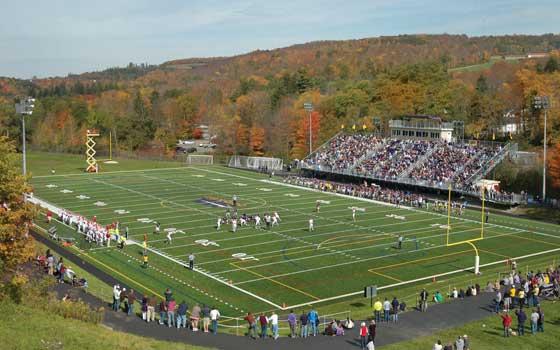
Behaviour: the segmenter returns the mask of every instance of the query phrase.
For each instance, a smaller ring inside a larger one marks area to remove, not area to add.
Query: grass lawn
[[[240,317],[248,310],[255,312],[275,310],[306,309],[314,303],[321,314],[339,313],[337,318],[345,317],[350,311],[355,318],[370,316],[369,301],[362,298],[363,286],[376,284],[381,295],[397,295],[412,307],[419,288],[427,285],[430,290],[443,290],[493,280],[508,268],[503,261],[510,258],[538,254],[518,261],[521,267],[552,263],[560,250],[560,233],[557,225],[494,215],[485,227],[485,238],[475,243],[480,252],[483,275],[478,277],[459,270],[468,269],[474,264],[474,253],[469,245],[446,246],[446,214],[393,206],[287,186],[278,179],[271,180],[259,174],[217,166],[135,170],[143,164],[131,164],[113,173],[37,176],[32,179],[35,195],[57,206],[91,218],[95,215],[102,224],[118,221],[130,229],[131,244],[123,250],[92,245],[82,241],[73,249],[83,258],[130,284],[136,289],[161,296],[166,287],[172,288],[178,298],[189,302],[216,305],[226,317]],[[234,195],[239,196],[239,213],[253,214],[277,211],[282,219],[280,225],[269,230],[243,227],[233,234],[230,225],[223,225],[219,232],[215,227],[217,218],[223,216],[225,210],[213,201],[229,202]],[[455,242],[480,237],[480,211],[467,211],[463,216],[451,218],[450,241]],[[150,268],[141,268],[141,240],[148,234]],[[183,267],[190,253],[195,253],[197,271],[191,271]],[[81,240],[77,233],[59,224],[60,236],[72,235]],[[353,223],[349,207],[365,208]],[[172,244],[166,244],[165,229],[174,231]],[[153,235],[154,221],[162,223],[162,233]],[[397,235],[404,235],[403,249],[396,249]],[[307,230],[309,217],[314,219],[316,228],[312,233]],[[324,200],[320,213],[314,212],[316,200]],[[438,274],[435,284],[431,278]]]
[[[409,341],[381,347],[379,349],[388,350],[398,350],[403,349],[412,350],[431,349],[433,345],[439,338],[444,346],[448,342],[453,343],[458,336],[466,334],[470,337],[470,349],[483,350],[510,349],[522,350],[545,349],[558,349],[558,336],[560,329],[560,302],[552,302],[543,302],[543,308],[545,315],[544,333],[539,333],[536,335],[531,335],[530,330],[530,321],[526,322],[525,335],[506,338],[503,337],[503,330],[501,319],[498,315],[493,315],[479,321],[472,322],[460,327],[436,332],[432,336],[422,337]],[[513,316],[514,320],[512,327],[517,333],[517,321],[514,314]],[[524,310],[529,315],[532,309],[528,308]]]
[[[195,350],[204,348],[178,343],[159,341],[151,339],[114,331],[102,326],[71,319],[66,319],[60,316],[49,314],[42,310],[23,305],[17,305],[9,301],[0,301],[0,339],[2,339],[2,349],[20,350],[49,349],[53,350],[68,349],[104,350],[111,349],[140,349],[181,350],[190,349]]]
[[[488,61],[480,64],[471,65],[467,66],[459,67],[448,69],[448,72],[475,72],[485,70],[490,68],[496,63],[502,61],[509,63],[516,64],[519,62],[519,58],[512,58],[506,57],[505,59],[500,56],[492,56]]]

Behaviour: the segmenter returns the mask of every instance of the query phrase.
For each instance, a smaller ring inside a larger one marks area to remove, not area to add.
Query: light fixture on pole
[[[544,110],[544,127],[543,158],[543,174],[542,195],[542,201],[544,205],[546,198],[546,173],[547,151],[547,111],[550,107],[549,98],[548,96],[535,96],[533,102],[533,107],[536,109],[540,109]]]
[[[23,175],[27,175],[26,162],[26,139],[25,116],[28,115],[32,115],[35,101],[35,98],[28,97],[22,100],[21,100],[15,104],[16,113],[21,115],[22,119],[22,153],[23,157],[22,162],[22,169]]]
[[[312,152],[312,117],[313,105],[311,102],[307,102],[305,103],[304,104],[304,109],[308,112],[309,118],[309,154],[313,153]]]

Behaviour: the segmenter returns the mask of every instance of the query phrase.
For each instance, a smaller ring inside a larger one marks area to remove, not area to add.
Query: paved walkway
[[[359,338],[357,328],[348,332],[343,337],[334,337],[320,336],[303,339],[293,339],[282,337],[275,341],[271,339],[261,340],[253,340],[247,337],[236,336],[225,334],[214,335],[188,331],[184,329],[179,330],[156,324],[143,322],[140,317],[128,316],[123,312],[113,312],[105,302],[91,295],[67,285],[57,285],[55,288],[58,294],[70,293],[74,298],[80,298],[94,307],[104,306],[107,310],[104,317],[103,324],[115,330],[170,341],[179,342],[220,349],[244,349],[248,350],[277,349],[291,349],[295,350],[324,349],[330,350],[349,349],[359,349]],[[425,314],[414,310],[401,314],[398,323],[382,323],[377,326],[376,346],[381,346],[432,334],[438,330],[460,326],[467,322],[474,321],[489,316],[491,312],[490,306],[494,293],[483,293],[478,296],[431,306]],[[92,265],[84,262],[79,266],[110,285],[118,283],[122,286],[126,285]],[[34,234],[37,240],[45,244],[58,254],[68,257],[76,262],[81,262],[80,258],[40,235]]]

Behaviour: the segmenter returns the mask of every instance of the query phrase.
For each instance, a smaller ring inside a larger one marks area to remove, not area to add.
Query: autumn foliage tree
[[[555,146],[550,154],[548,161],[548,169],[552,182],[553,186],[560,189],[560,140]]]
[[[0,137],[0,204],[2,204],[0,211],[0,268],[5,272],[13,271],[16,266],[28,261],[33,257],[34,249],[33,241],[28,232],[29,228],[36,213],[33,205],[24,201],[24,193],[30,193],[31,189],[24,176],[20,174],[14,145],[5,137]]]

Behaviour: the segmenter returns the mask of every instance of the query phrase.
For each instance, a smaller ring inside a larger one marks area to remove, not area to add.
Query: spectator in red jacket
[[[510,327],[512,323],[512,317],[506,312],[508,311],[503,311],[505,312],[501,315],[503,327],[504,329],[504,337],[509,337],[509,333]]]

